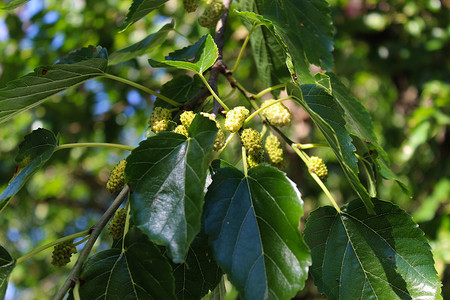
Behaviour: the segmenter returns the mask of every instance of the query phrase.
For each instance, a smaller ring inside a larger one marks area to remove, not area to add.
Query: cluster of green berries
[[[225,121],[224,125],[226,130],[230,132],[236,132],[242,127],[245,120],[249,114],[249,110],[243,106],[238,106],[234,108],[227,112]]]
[[[241,136],[241,140],[242,144],[246,150],[247,154],[247,162],[250,168],[254,167],[258,165],[264,161],[264,153],[261,134],[257,131],[251,128],[243,129]]]
[[[322,180],[326,179],[327,175],[328,175],[328,171],[326,166],[322,159],[316,156],[311,156],[309,161],[310,165],[309,170],[313,173],[314,173]]]
[[[149,126],[152,131],[157,134],[158,133],[162,131],[166,131],[168,130],[171,118],[171,114],[170,110],[162,107],[155,107],[149,120]]]
[[[281,144],[278,138],[272,134],[271,134],[266,138],[265,143],[265,148],[269,158],[271,164],[276,167],[279,168],[283,168],[285,164],[285,160],[283,154],[283,150],[281,146]]]
[[[200,0],[183,0],[183,4],[186,11],[189,12],[193,12],[198,8]]]
[[[212,1],[208,1],[208,4],[201,16],[199,18],[199,23],[202,27],[211,28],[215,26],[225,11],[225,7],[222,1],[223,0],[210,0]]]
[[[125,183],[124,173],[126,165],[126,160],[122,160],[115,166],[111,172],[106,186],[107,190],[111,193],[114,193],[120,191],[123,187]]]
[[[262,111],[263,115],[268,119],[271,124],[278,127],[288,125],[291,121],[292,117],[288,108],[281,103],[279,103],[271,105],[273,103],[277,100],[267,100],[262,104],[262,108],[266,107],[268,107]]]
[[[62,267],[66,265],[70,262],[72,254],[77,253],[77,250],[75,246],[72,241],[66,241],[66,242],[59,244],[55,246],[52,255],[52,260],[51,264],[58,267]]]
[[[116,212],[113,218],[109,224],[109,232],[112,237],[116,240],[120,239],[123,237],[125,224],[127,215],[127,211],[123,208],[119,208]]]

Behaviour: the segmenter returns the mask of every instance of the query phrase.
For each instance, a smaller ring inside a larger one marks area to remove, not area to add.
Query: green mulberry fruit
[[[126,160],[122,160],[115,166],[111,172],[106,186],[107,189],[110,193],[114,193],[120,191],[123,187],[125,183],[124,173],[126,164]]]
[[[123,236],[126,219],[127,215],[127,211],[123,208],[119,208],[116,212],[113,218],[109,224],[109,232],[112,237],[116,240],[121,239]]]
[[[250,168],[251,168],[255,167],[263,162],[264,162],[264,153],[262,149],[260,149],[260,150],[253,154],[247,156],[247,163],[249,167]]]
[[[231,132],[236,132],[242,127],[244,122],[246,118],[249,114],[249,110],[243,106],[238,106],[227,112],[225,122],[225,129]]]
[[[185,127],[187,129],[189,128],[192,122],[196,115],[194,112],[190,111],[184,111],[180,116],[180,121]]]
[[[202,27],[211,28],[215,26],[225,11],[225,7],[222,1],[223,0],[215,0],[210,3],[207,6],[202,14],[199,18],[199,23]]]
[[[184,135],[184,136],[188,137],[188,131],[184,125],[179,125],[175,128],[174,132],[180,134]]]
[[[52,255],[52,260],[51,264],[58,267],[62,267],[66,265],[70,262],[72,253],[73,254],[78,252],[75,246],[72,241],[66,241],[66,242],[59,244],[55,246]]]
[[[281,144],[278,138],[272,134],[271,134],[266,138],[265,143],[265,148],[269,158],[271,164],[276,167],[278,168],[282,168],[285,164],[285,162],[283,154],[283,150],[281,146]]]
[[[281,103],[277,103],[268,107],[268,108],[263,110],[263,114],[269,121],[272,125],[277,126],[284,126],[290,123],[292,118],[292,117],[288,108]],[[276,100],[271,99],[273,100],[267,100],[262,104],[262,108],[263,108],[275,102]]]
[[[222,130],[220,126],[220,125],[215,118],[215,116],[211,114],[203,112],[199,112],[202,116],[207,117],[211,120],[215,122],[218,129],[218,130],[214,144],[214,151],[218,151],[224,147],[226,140],[225,135]]]
[[[191,12],[193,12],[198,8],[199,4],[199,0],[183,0],[183,4],[186,11],[190,13]]]
[[[241,137],[242,144],[245,148],[249,156],[250,155],[254,155],[260,153],[258,152],[262,150],[262,141],[260,133],[253,129],[249,128],[243,130]]]
[[[316,174],[321,180],[325,180],[328,174],[328,171],[326,166],[322,159],[316,156],[311,156],[309,161],[310,165],[309,169],[311,172]]]
[[[164,131],[168,130],[171,117],[171,113],[168,109],[161,107],[155,107],[149,120],[149,125],[151,130],[156,134],[162,131]]]

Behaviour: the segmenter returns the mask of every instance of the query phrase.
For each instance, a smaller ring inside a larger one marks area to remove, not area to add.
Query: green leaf
[[[81,299],[172,299],[176,299],[174,295],[174,280],[172,274],[172,269],[167,259],[163,256],[158,247],[151,243],[148,239],[148,237],[135,228],[131,227],[125,238],[125,243],[124,252],[120,249],[110,249],[99,253],[91,257],[84,266],[80,278],[83,283],[79,289]]]
[[[252,52],[258,71],[259,78],[268,86],[272,86],[286,81],[290,78],[290,74],[285,62],[286,62],[286,54],[287,50],[280,37],[276,35],[274,28],[271,21],[265,19],[261,16],[254,13],[245,11],[246,12],[236,12],[244,21],[248,30],[251,30],[253,26],[263,25],[267,28],[259,27],[254,30],[250,37],[250,41],[252,48]],[[250,8],[242,7],[245,3],[241,3],[241,6],[244,10],[250,10]]]
[[[124,23],[121,27],[122,31],[126,29],[137,21],[144,17],[151,12],[156,9],[163,4],[169,0],[133,0],[133,2],[129,9],[129,10]]]
[[[101,46],[96,46],[88,45],[90,46],[74,50],[65,57],[59,59],[58,64],[72,64],[87,60],[94,58],[102,58],[108,60],[108,54],[106,48],[102,48]]]
[[[338,213],[333,207],[322,207],[313,212],[308,219],[304,233],[305,240],[310,248],[313,262],[311,273],[320,292],[324,293],[328,299],[442,299],[439,294],[440,284],[435,268],[430,246],[423,233],[408,214],[392,203],[378,200],[374,200],[376,215],[369,215],[360,200],[354,200],[343,207],[342,212]]]
[[[51,131],[40,128],[25,136],[24,141],[19,146],[19,152],[16,158],[16,161],[20,170],[10,182],[7,187],[0,196],[0,213],[8,203],[11,197],[15,195],[24,185],[28,179],[48,161],[52,155],[57,144],[57,139]]]
[[[171,80],[165,83],[161,88],[160,93],[163,95],[180,103],[185,103],[197,94],[204,85],[198,74],[193,77],[186,75],[180,75],[175,77]],[[173,108],[173,106],[165,101],[161,100],[158,97],[155,102],[154,106],[157,107]]]
[[[345,125],[345,121],[342,116],[343,112],[339,105],[335,102],[333,98],[324,88],[311,84],[301,86],[301,90],[296,84],[288,83],[287,87],[287,91],[293,100],[303,107],[320,130],[338,159],[347,178],[353,188],[358,195],[364,202],[370,212],[373,212],[373,205],[371,202],[370,197],[366,189],[361,183],[358,177],[358,161],[354,153],[356,149],[349,134],[346,129]]]
[[[13,0],[4,6],[0,7],[0,9],[7,10],[12,10],[26,3],[31,0]]]
[[[379,154],[374,160],[376,162],[381,175],[386,179],[391,180],[395,180],[405,191],[409,192],[407,186],[400,181],[391,170],[389,166],[390,165],[387,153],[385,151],[378,143],[370,115],[361,103],[355,99],[335,74],[330,72],[323,76],[328,75],[331,85],[332,94],[337,103],[341,106],[344,111],[344,117],[346,121],[346,127],[351,134],[360,138],[363,142],[367,144],[367,153],[372,153],[374,149]]]
[[[205,233],[201,231],[196,237],[190,246],[186,259],[184,264],[173,264],[174,275],[175,279],[175,289],[177,298],[186,300],[190,299],[195,300],[200,299],[215,288],[219,283],[223,274],[221,270],[214,259],[211,247],[208,244],[208,238]]]
[[[313,83],[314,81],[309,70],[309,64],[311,63],[321,67],[326,70],[330,70],[334,66],[332,53],[333,47],[333,30],[329,4],[324,0],[279,0],[275,1],[271,0],[242,0],[241,6],[261,15],[266,19],[271,21],[277,35],[281,37],[288,50],[293,62],[296,75],[301,79],[302,83]]]
[[[302,238],[298,229],[300,218],[303,213],[301,196],[294,183],[288,179],[284,173],[272,167],[265,165],[261,165],[250,169],[247,177],[240,171],[234,168],[219,169],[214,176],[205,198],[205,230],[213,247],[215,258],[230,280],[239,292],[242,298],[255,300],[262,299],[289,299],[295,296],[296,292],[303,288],[307,276],[310,259],[309,251]]]
[[[160,46],[166,39],[168,34],[174,27],[174,22],[172,22],[167,24],[162,27],[156,32],[147,36],[147,37],[137,43],[125,48],[119,50],[111,54],[109,58],[109,65],[113,65],[130,60],[150,52],[156,47]]]
[[[103,58],[95,58],[86,60],[73,64],[58,64],[36,68],[33,73],[28,74],[16,80],[9,82],[5,88],[0,89],[0,124],[16,116],[21,113],[38,105],[48,98],[90,79],[102,76],[107,66],[107,60]]]
[[[174,67],[182,69],[186,69],[201,74],[214,64],[218,56],[218,49],[211,35],[207,34],[198,40],[195,44],[176,51],[168,55],[165,60],[160,62],[150,59],[149,61],[152,67]]]
[[[15,265],[15,261],[10,255],[7,251],[6,249],[1,246],[0,247],[0,300],[1,298],[2,300],[5,295],[8,282],[8,279],[9,275],[12,271]]]
[[[209,300],[224,300],[226,299],[226,295],[227,293],[224,281],[224,278],[223,275],[219,283],[214,290],[210,293]]]
[[[132,191],[130,202],[134,224],[150,237],[153,242],[168,247],[169,253],[175,263],[182,263],[191,243],[200,230],[204,191],[207,172],[207,165],[217,133],[217,128],[214,122],[198,114],[189,128],[189,139],[179,134],[168,132],[163,132],[142,142],[128,157],[125,173],[126,179]]]

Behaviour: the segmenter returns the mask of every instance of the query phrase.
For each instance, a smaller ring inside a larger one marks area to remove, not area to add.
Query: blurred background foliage
[[[403,193],[398,185],[390,181],[379,181],[379,198],[395,202],[413,216],[430,240],[435,257],[436,267],[443,281],[444,298],[450,299],[450,135],[449,131],[450,117],[450,43],[449,0],[398,0],[392,1],[330,0],[336,33],[335,48],[335,72],[370,112],[380,142],[390,155],[393,170],[411,189],[413,198]],[[139,41],[174,19],[176,31],[170,33],[167,40],[154,51],[142,57],[109,68],[109,72],[158,90],[172,75],[161,69],[152,69],[147,62],[148,57],[162,57],[173,50],[190,44],[209,31],[198,26],[196,14],[185,14],[180,1],[172,0],[123,32],[119,32],[131,1],[107,0],[103,1],[81,0],[32,0],[11,12],[0,11],[0,89],[12,80],[28,73],[38,66],[53,63],[73,49],[90,45],[101,45],[111,53]],[[0,216],[0,243],[16,258],[37,247],[60,237],[84,230],[94,224],[113,199],[104,188],[111,168],[128,154],[122,151],[87,148],[58,151],[43,170],[39,171]],[[14,159],[18,145],[25,135],[35,128],[44,127],[60,134],[60,143],[83,142],[108,142],[135,145],[145,137],[146,121],[152,110],[154,98],[123,84],[102,79],[89,81],[62,94],[0,126],[0,191],[4,190],[15,169]],[[49,299],[65,279],[73,262],[60,270],[51,265],[51,251],[46,251],[17,266],[13,272],[6,299]],[[315,207],[329,204],[306,171],[299,158],[288,151],[289,162],[286,172],[298,185],[305,201],[305,219]],[[356,196],[346,181],[331,151],[324,149],[311,150],[310,154],[323,156],[330,170],[327,186],[342,205]],[[290,137],[302,143],[322,141],[322,137],[302,110],[289,104],[296,121],[286,131]],[[227,26],[224,60],[229,67],[233,65],[247,30],[232,12]],[[250,52],[246,52],[235,76],[249,91],[256,92],[266,87],[253,75],[257,72]],[[244,100],[238,93],[231,89],[224,78],[219,78],[219,90],[222,97],[233,106]],[[298,294],[298,299],[315,299],[318,293],[309,280],[306,289]],[[96,245],[96,251],[108,248],[112,240],[105,233]],[[237,151],[228,151],[222,156],[232,162],[238,161]],[[229,296],[233,300],[237,294],[233,292]],[[232,8],[239,8],[235,1]]]

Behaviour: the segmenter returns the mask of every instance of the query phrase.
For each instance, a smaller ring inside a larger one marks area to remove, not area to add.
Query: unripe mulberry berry
[[[109,224],[109,232],[112,237],[116,240],[121,239],[123,236],[126,219],[127,215],[127,211],[123,208],[119,208],[116,212],[113,218]]]
[[[286,106],[285,107],[282,103],[279,103],[272,105],[262,111],[263,114],[269,121],[272,125],[277,126],[284,126],[290,123],[292,118],[290,112]],[[273,100],[266,100],[262,105],[263,108],[275,102],[276,100],[271,99]]]
[[[261,148],[260,150],[253,154],[247,156],[247,163],[249,167],[250,168],[251,168],[255,167],[263,162],[264,162],[264,156],[263,151]]]
[[[194,112],[190,111],[184,111],[180,116],[180,121],[185,127],[187,129],[189,128],[192,122],[196,115]]]
[[[214,115],[208,113],[202,112],[200,112],[201,115],[207,117],[211,120],[215,122],[218,129],[218,130],[214,144],[214,148],[212,148],[216,151],[219,151],[225,144],[226,139],[224,134],[220,126],[219,122],[216,120]]]
[[[249,110],[243,106],[238,106],[227,112],[225,121],[224,125],[226,130],[230,131],[231,132],[236,132],[242,127],[244,122],[246,118],[249,114]]]
[[[261,136],[259,132],[253,129],[249,128],[243,130],[241,137],[242,144],[245,148],[249,156],[250,155],[254,155],[258,153],[258,152],[262,150],[262,143]]]
[[[151,130],[156,134],[162,131],[164,131],[168,130],[169,125],[169,121],[171,118],[171,113],[168,109],[161,107],[155,107],[149,120],[149,125]]]
[[[199,0],[183,0],[183,4],[186,11],[189,12],[193,12],[198,8],[199,4]]]
[[[285,164],[285,162],[283,154],[283,150],[281,146],[281,144],[278,138],[272,134],[271,134],[266,138],[265,143],[265,148],[269,158],[271,164],[276,167],[278,168],[282,168]]]
[[[58,267],[62,267],[66,265],[70,262],[71,256],[72,254],[77,253],[77,250],[75,246],[72,241],[66,241],[66,242],[59,244],[55,246],[52,255],[52,260],[51,264]]]
[[[309,170],[313,173],[314,173],[322,180],[324,180],[328,174],[328,171],[326,166],[322,159],[316,156],[311,156],[309,161],[310,165]]]
[[[114,193],[120,191],[123,187],[125,183],[124,173],[126,164],[126,160],[122,160],[115,166],[111,172],[106,186],[107,189],[110,193]]]
[[[204,27],[209,28],[211,28],[215,26],[225,11],[225,7],[222,1],[223,0],[215,0],[210,3],[207,6],[202,14],[199,18],[199,24]]]
[[[184,135],[184,136],[188,137],[188,131],[184,125],[179,125],[175,128],[174,132],[180,134]]]

